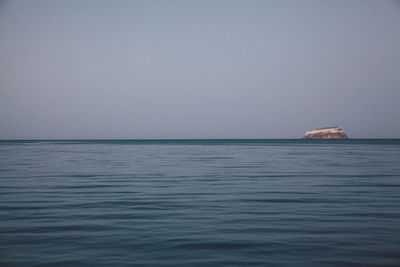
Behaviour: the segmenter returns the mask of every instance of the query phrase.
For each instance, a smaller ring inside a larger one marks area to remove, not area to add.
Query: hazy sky
[[[35,138],[299,138],[307,129],[340,125],[350,137],[400,137],[400,1],[265,1],[203,1],[85,1],[37,0],[33,1],[0,1],[0,139]]]

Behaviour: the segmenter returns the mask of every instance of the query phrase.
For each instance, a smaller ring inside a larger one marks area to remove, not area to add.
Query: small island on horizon
[[[329,127],[314,129],[307,131],[306,132],[302,139],[348,139],[348,137],[346,133],[340,127],[336,126],[332,127]]]

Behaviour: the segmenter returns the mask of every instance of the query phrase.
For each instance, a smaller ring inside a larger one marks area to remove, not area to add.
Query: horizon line
[[[193,141],[200,140],[198,141],[209,140],[215,141],[222,140],[325,140],[383,140],[387,140],[400,139],[400,137],[391,137],[379,138],[375,137],[363,138],[332,139],[317,139],[305,138],[307,139],[302,138],[62,138],[58,139],[54,138],[36,139],[37,138],[29,139],[0,139],[0,141],[113,141],[117,140],[122,141]]]

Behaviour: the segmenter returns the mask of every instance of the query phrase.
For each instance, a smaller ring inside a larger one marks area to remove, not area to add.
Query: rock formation
[[[344,131],[341,128],[336,126],[337,127],[331,127],[316,129],[311,130],[307,131],[303,137],[303,139],[347,139],[348,137]]]

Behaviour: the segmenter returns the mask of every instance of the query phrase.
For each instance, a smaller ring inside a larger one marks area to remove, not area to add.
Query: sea
[[[400,266],[400,139],[291,140],[68,140],[0,141],[0,266]]]

